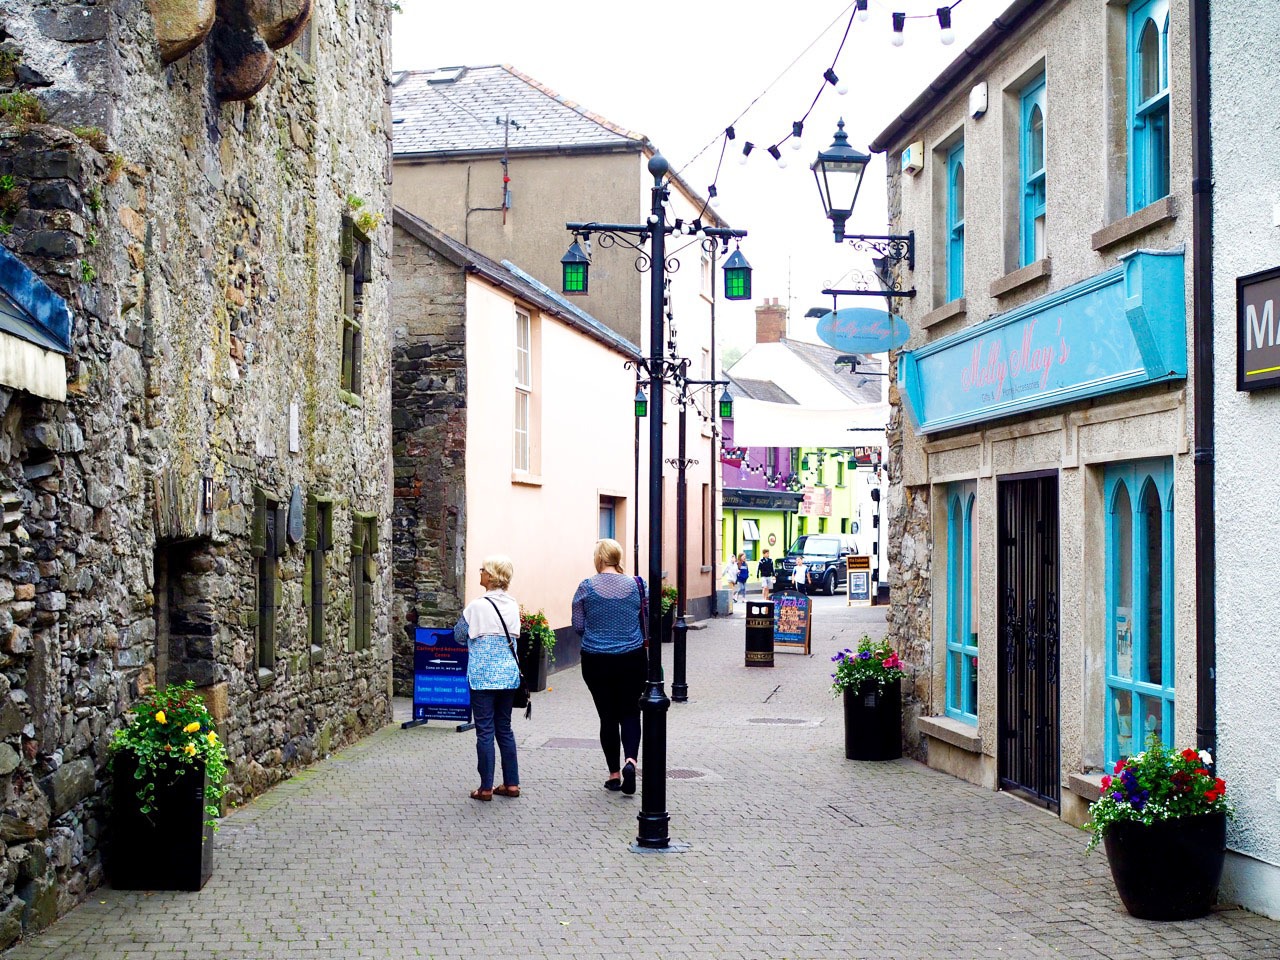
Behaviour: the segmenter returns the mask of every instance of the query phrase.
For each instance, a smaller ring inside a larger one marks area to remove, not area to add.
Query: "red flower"
[[[1189,748],[1182,750],[1180,755],[1185,760],[1192,762],[1196,762],[1199,760],[1199,756],[1197,752]]]
[[[1199,768],[1194,772],[1198,775],[1205,776],[1209,776],[1209,771],[1203,768]]]
[[[1101,789],[1104,791],[1108,790],[1111,784],[1112,780],[1111,776],[1107,775],[1104,775],[1101,780]]]
[[[1226,786],[1225,781],[1221,778],[1216,778],[1215,783],[1214,790],[1221,795],[1225,793]]]
[[[1211,803],[1216,801],[1221,794],[1216,790],[1208,790],[1204,792],[1206,800]]]
[[[1125,769],[1126,765],[1126,761],[1123,759],[1117,761],[1114,767],[1113,774],[1119,774]]]

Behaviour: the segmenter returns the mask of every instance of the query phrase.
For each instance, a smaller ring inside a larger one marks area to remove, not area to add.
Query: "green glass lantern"
[[[719,400],[718,405],[720,418],[725,419],[731,419],[733,415],[733,401],[726,387]]]
[[[642,387],[638,386],[637,393],[634,399],[635,414],[637,418],[643,418],[647,416],[647,398]]]
[[[752,269],[749,263],[737,248],[726,261],[723,268],[724,278],[724,292],[727,300],[750,300],[752,296],[751,283],[751,275]]]
[[[588,285],[590,261],[576,238],[566,253],[561,259],[562,267],[562,291],[565,295],[574,296],[586,295],[588,291]]]

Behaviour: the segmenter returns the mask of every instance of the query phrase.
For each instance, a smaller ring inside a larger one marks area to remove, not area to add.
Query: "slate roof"
[[[589,148],[644,147],[648,141],[643,135],[625,129],[591,112],[506,64],[403,72],[394,76],[392,93],[393,151],[396,156],[502,151],[506,135],[508,151],[514,153],[570,147]],[[498,118],[509,118],[520,126],[506,130]]]
[[[846,355],[829,346],[784,338],[780,342],[791,352],[855,403],[878,403],[881,399],[880,377],[865,377],[851,373],[847,365],[836,366],[836,359]],[[858,355],[859,367],[866,370],[879,372],[882,368],[880,361],[866,356]]]
[[[743,378],[736,378],[731,375],[727,375],[731,382],[730,391],[732,396],[777,403],[790,404],[795,404],[798,402],[772,381]]]
[[[435,228],[397,205],[393,211],[393,223],[452,263],[477,274],[544,312],[557,317],[581,332],[631,358],[640,358],[639,348],[567,300],[508,261],[496,262]]]
[[[69,354],[72,319],[68,305],[17,257],[0,246],[0,329],[47,350]]]

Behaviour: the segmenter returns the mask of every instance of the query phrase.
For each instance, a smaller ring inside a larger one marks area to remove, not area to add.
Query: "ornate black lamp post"
[[[636,414],[641,415],[643,387],[649,386],[650,423],[649,442],[649,558],[648,581],[651,597],[648,626],[649,643],[647,685],[640,704],[643,720],[642,760],[644,775],[635,851],[678,849],[671,844],[665,798],[667,725],[666,714],[670,704],[663,685],[662,663],[660,586],[662,579],[663,513],[663,416],[664,384],[680,370],[680,363],[663,358],[666,274],[678,268],[678,262],[666,255],[666,235],[675,233],[698,234],[723,241],[747,236],[745,231],[665,221],[663,201],[669,196],[664,180],[670,164],[658,153],[647,162],[653,180],[650,214],[644,224],[573,222],[565,224],[575,240],[563,259],[565,292],[584,293],[588,288],[589,253],[581,247],[595,235],[605,247],[621,243],[637,251],[636,270],[651,273],[650,306],[650,348],[647,360],[627,361],[646,371],[636,398]]]

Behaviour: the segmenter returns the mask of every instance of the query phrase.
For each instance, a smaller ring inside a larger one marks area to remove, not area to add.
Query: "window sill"
[[[1048,278],[1051,273],[1051,259],[1043,258],[1019,269],[1015,270],[996,280],[990,284],[989,293],[991,297],[996,298],[1002,297],[1042,279]]]
[[[258,686],[263,689],[271,687],[274,683],[277,676],[273,670],[263,667],[257,667],[257,678]]]
[[[1090,803],[1096,800],[1101,796],[1101,773],[1091,774],[1072,773],[1067,777],[1067,789]]]
[[[338,394],[341,401],[347,405],[357,408],[363,408],[363,401],[360,395],[352,393],[343,389],[339,389]]]
[[[925,315],[920,322],[920,328],[926,329],[943,322],[958,317],[963,318],[966,313],[967,305],[965,297],[960,297],[945,304]]]
[[[919,717],[916,724],[925,735],[949,744],[971,753],[980,754],[982,750],[981,736],[976,733],[976,727],[945,716]]]
[[[542,486],[543,481],[541,476],[525,472],[513,471],[511,478],[512,484],[538,487]]]
[[[1092,248],[1097,252],[1127,240],[1144,231],[1172,221],[1177,215],[1173,197],[1168,195],[1126,217],[1109,224],[1092,235]]]

